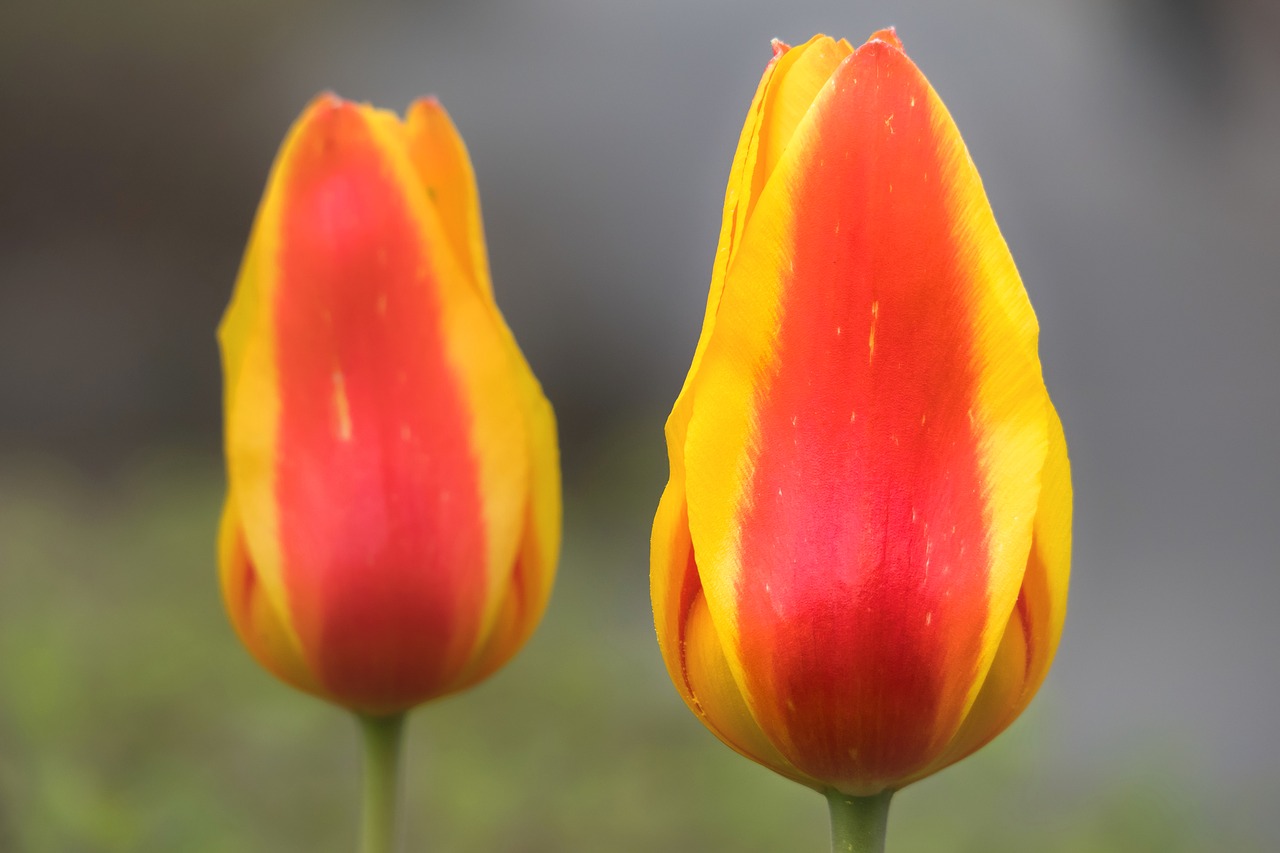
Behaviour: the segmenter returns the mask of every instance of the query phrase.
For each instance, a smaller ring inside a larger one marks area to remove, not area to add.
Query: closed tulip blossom
[[[837,850],[880,850],[891,793],[970,755],[1021,714],[1046,676],[1063,628],[1069,570],[1072,491],[1063,429],[1043,383],[1037,349],[1038,323],[961,136],[936,93],[888,29],[858,47],[820,35],[795,49],[778,43],[755,95],[731,170],[705,318],[687,377],[666,425],[670,474],[653,526],[651,588],[658,640],[671,678],[687,705],[719,739],[749,759],[828,795]]]
[[[219,330],[225,385],[225,444],[228,484],[219,545],[222,590],[233,626],[256,660],[286,683],[356,712],[366,723],[371,767],[365,850],[388,850],[396,748],[403,713],[417,704],[471,686],[505,663],[527,639],[546,609],[559,547],[560,488],[554,415],[493,300],[474,176],[464,145],[443,108],[433,98],[414,103],[406,118],[325,95],[314,100],[290,131],[271,172],[230,306]]]

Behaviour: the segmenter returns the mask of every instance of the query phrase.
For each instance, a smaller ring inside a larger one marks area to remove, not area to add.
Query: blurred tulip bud
[[[829,794],[865,797],[900,788],[961,759],[992,739],[1023,711],[1046,675],[1062,631],[1069,573],[1071,490],[1066,442],[1040,373],[1037,320],[958,130],[934,91],[888,29],[857,49],[821,35],[794,49],[778,43],[755,96],[731,171],[705,319],[688,375],[667,423],[670,477],[653,525],[651,590],[658,638],[670,676],[689,707],[726,745],[779,773]]]
[[[225,385],[225,447],[229,485],[218,545],[224,599],[239,636],[264,667],[294,686],[366,715],[388,715],[473,684],[504,664],[528,638],[548,603],[559,546],[561,501],[554,414],[493,301],[474,175],[464,145],[443,108],[433,98],[414,103],[406,118],[325,95],[315,100],[292,128],[274,164],[229,308],[219,330]]]

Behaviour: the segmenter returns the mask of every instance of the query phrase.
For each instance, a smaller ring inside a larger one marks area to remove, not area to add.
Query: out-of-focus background
[[[20,0],[0,12],[0,851],[345,851],[356,845],[357,735],[345,715],[274,682],[242,650],[221,612],[212,545],[222,488],[218,367],[213,337],[276,145],[301,107],[321,88],[401,110],[417,94],[437,92],[467,139],[478,174],[498,299],[560,414],[567,489],[566,540],[559,584],[543,628],[511,665],[479,689],[423,709],[412,720],[408,790],[411,849],[533,851],[823,850],[827,829],[822,799],[734,756],[696,722],[668,683],[653,639],[647,592],[648,523],[666,474],[661,425],[694,348],[731,154],[773,36],[796,43],[821,30],[857,41],[892,23],[960,124],[1041,319],[1043,365],[1071,443],[1077,494],[1072,603],[1059,660],[1031,711],[986,751],[898,795],[889,832],[893,851],[1219,851],[1280,849],[1280,617],[1280,334],[1280,5],[1268,0],[980,0],[951,3],[485,0],[401,4]]]

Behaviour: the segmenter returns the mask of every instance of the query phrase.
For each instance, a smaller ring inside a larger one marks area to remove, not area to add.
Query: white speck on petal
[[[332,373],[332,399],[336,417],[337,434],[339,439],[345,442],[351,441],[352,436],[352,423],[349,402],[345,389],[345,380],[341,370],[335,369]]]
[[[870,364],[874,356],[875,346],[876,328],[878,321],[879,304],[877,300],[872,302],[871,309],[871,321],[869,335],[869,350],[868,363]]]

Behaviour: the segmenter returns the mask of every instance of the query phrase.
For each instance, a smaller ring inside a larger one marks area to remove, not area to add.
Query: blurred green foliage
[[[222,486],[216,459],[187,452],[165,452],[134,462],[122,474],[93,481],[52,459],[0,461],[0,850],[42,853],[129,851],[351,851],[355,848],[359,762],[356,727],[344,713],[286,688],[257,667],[237,642],[222,613],[212,548]],[[754,766],[718,743],[685,709],[665,677],[648,617],[646,548],[649,516],[664,471],[658,447],[621,436],[588,461],[569,496],[563,569],[548,617],[528,648],[487,684],[417,711],[410,726],[406,806],[409,851],[822,851],[828,842],[823,798]],[[1053,703],[1051,689],[1016,726],[979,755],[898,795],[891,817],[889,850],[969,853],[1260,850],[1227,815],[1206,808],[1189,770],[1121,756],[1095,775],[1061,774],[1042,760],[1040,744]]]

